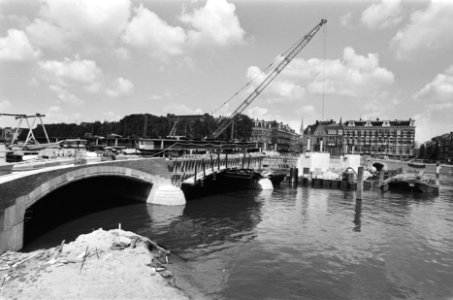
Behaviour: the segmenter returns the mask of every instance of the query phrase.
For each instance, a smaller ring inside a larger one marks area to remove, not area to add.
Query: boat
[[[417,162],[410,161],[412,162],[408,162],[408,166],[410,167],[419,169],[426,168],[426,164]]]
[[[392,177],[388,179],[384,182],[384,185],[388,185],[388,190],[393,191],[413,192],[418,193],[439,193],[439,186],[434,179],[424,175],[422,170],[419,174],[405,173],[399,174]]]

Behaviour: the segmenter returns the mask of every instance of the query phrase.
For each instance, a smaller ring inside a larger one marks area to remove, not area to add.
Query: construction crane
[[[256,88],[236,109],[230,116],[229,118],[226,118],[221,121],[217,129],[212,133],[211,138],[217,138],[234,122],[234,118],[245,110],[261,93],[275,78],[293,59],[310,41],[313,37],[327,21],[326,19],[322,19],[315,27],[304,36],[302,40],[295,44],[295,46],[290,49],[288,53],[284,58],[266,77]]]

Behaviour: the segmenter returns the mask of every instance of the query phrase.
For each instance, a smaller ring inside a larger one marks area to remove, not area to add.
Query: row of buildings
[[[432,161],[440,161],[448,163],[453,163],[453,131],[433,138],[429,141],[420,146],[418,155],[420,159],[421,158]]]
[[[371,155],[371,156],[404,159],[414,158],[415,153],[415,129],[414,120],[350,120],[345,122],[339,121],[317,121],[305,128],[301,127],[298,133],[286,124],[275,121],[254,120],[250,138],[242,147],[260,149],[266,152],[270,151],[283,152],[292,152],[296,153],[314,151],[328,152],[332,155],[339,155],[355,153]],[[123,137],[113,134],[103,137],[87,134],[84,138],[91,147],[135,148],[143,150],[155,151],[160,150],[175,142],[173,139],[150,139]],[[423,154],[426,158],[444,160],[452,157],[453,149],[453,132],[436,138],[424,145]],[[13,129],[8,130],[4,129],[1,134],[6,141],[13,133]],[[189,142],[180,140],[179,144],[186,144]]]
[[[343,123],[342,121],[336,122],[332,120],[328,121],[318,121],[304,129],[302,124],[300,133],[297,133],[287,125],[273,121],[269,121],[255,120],[250,140],[260,145],[264,151],[269,150],[273,150],[281,152],[291,152],[314,151],[328,152],[332,155],[340,155],[354,153],[365,154],[375,156],[403,159],[411,158],[414,156],[415,140],[415,129],[414,120],[358,120],[350,120]]]

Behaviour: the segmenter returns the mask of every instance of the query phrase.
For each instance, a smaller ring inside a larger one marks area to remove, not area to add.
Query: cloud
[[[382,0],[381,2],[372,4],[364,10],[361,16],[361,22],[370,28],[386,28],[395,25],[399,24],[402,20],[402,16],[403,8],[402,10],[401,0]]]
[[[6,100],[0,100],[0,111],[1,111],[5,112],[4,111],[11,108],[11,106],[12,106],[10,101]]]
[[[351,12],[347,12],[346,14],[342,15],[339,19],[340,24],[345,27],[350,25],[351,23],[352,16]]]
[[[116,49],[115,49],[113,53],[115,57],[116,57],[122,60],[129,60],[130,58],[130,54],[128,50],[128,49],[121,47]]]
[[[244,38],[245,32],[241,27],[239,20],[235,12],[235,5],[224,0],[208,0],[205,5],[206,6],[194,10],[193,13],[182,13],[180,17],[181,21],[193,27],[193,31],[192,29],[188,31],[188,36],[191,43],[200,46],[215,44],[217,45],[224,46],[233,44],[242,43]]]
[[[270,92],[265,91],[267,97],[279,97],[281,101],[289,101],[293,99],[298,99],[308,93],[313,94],[330,94],[360,98],[361,97],[371,98],[382,94],[386,87],[394,83],[394,75],[391,71],[379,66],[379,59],[377,55],[370,53],[365,56],[356,53],[353,48],[348,47],[344,49],[342,59],[327,60],[323,60],[315,58],[307,60],[303,59],[294,59],[287,67],[269,86]],[[258,67],[253,67],[248,69],[247,77],[252,78],[251,72],[259,80],[263,79],[265,75],[258,75]],[[252,72],[249,70],[256,70]]]
[[[187,115],[200,114],[204,114],[203,110],[201,108],[197,108],[195,109],[191,107],[187,106],[183,104],[173,103],[171,103],[162,108],[163,113],[167,113],[170,112],[177,115]]]
[[[269,103],[276,103],[293,99],[301,98],[305,94],[305,89],[299,85],[295,81],[282,78],[280,78],[273,81],[270,86],[266,87],[266,97]],[[257,67],[253,66],[248,68],[247,73],[247,79],[254,82],[253,86],[248,90],[249,95],[266,77],[266,74]]]
[[[451,116],[453,113],[453,64],[444,71],[445,72],[439,74],[431,81],[414,94],[414,100],[424,102],[423,112],[413,117],[417,122],[417,127],[416,138],[420,141],[425,141],[437,135],[453,131],[453,124],[451,121]]]
[[[403,59],[411,56],[420,50],[433,50],[445,47],[450,49],[453,45],[453,36],[451,33],[451,21],[453,17],[453,2],[449,1],[433,0],[425,9],[416,11],[411,15],[409,24],[402,29],[398,31],[392,40],[392,45],[395,50],[396,58]]]
[[[223,47],[243,42],[245,31],[241,28],[238,17],[235,13],[235,5],[227,2],[226,0],[208,0],[204,6],[189,12],[185,10],[181,13],[179,19],[185,26],[173,26],[169,24],[155,13],[142,5],[134,9],[134,15],[128,24],[121,38],[124,43],[137,49],[142,49],[154,57],[164,59],[174,56],[181,55],[193,48],[206,47]]]
[[[251,118],[256,119],[264,119],[268,120],[270,117],[269,112],[270,111],[266,108],[256,106],[254,107],[249,108],[246,110],[246,114]]]
[[[58,98],[57,103],[62,103],[76,105],[80,105],[84,103],[84,101],[73,94],[67,89],[57,85],[49,84],[49,89],[55,93],[57,97]]]
[[[42,81],[48,83],[49,89],[57,95],[57,103],[62,103],[76,105],[81,105],[85,102],[77,96],[74,91],[78,93],[82,90],[85,90],[89,92],[95,92],[99,90],[103,73],[101,69],[97,67],[96,62],[91,60],[82,60],[77,57],[73,60],[66,58],[62,61],[51,60],[39,61],[37,65],[37,77]]]
[[[446,69],[444,73],[438,74],[432,81],[428,83],[422,88],[414,94],[414,99],[419,100],[423,100],[429,107],[442,109],[445,108],[451,108],[453,105],[453,64],[450,67]]]
[[[66,43],[69,38],[69,33],[63,29],[53,24],[43,20],[39,19],[35,19],[31,24],[27,26],[25,30],[33,43],[33,44],[38,46],[42,48],[46,48],[56,50],[66,50],[70,49]]]
[[[116,41],[123,31],[126,26],[130,16],[130,8],[131,4],[129,0],[108,0],[72,1],[68,0],[64,1],[42,0],[42,6],[39,14],[40,18],[35,20],[27,29],[34,41],[43,47],[56,48],[56,50],[68,47],[68,45],[81,47],[90,51],[95,50],[106,45],[111,45]],[[49,36],[46,34],[54,34]]]
[[[21,30],[15,29],[8,29],[6,37],[0,38],[0,61],[12,61],[19,62],[35,60],[41,55],[41,51],[39,49],[35,49],[31,44],[25,32]]]
[[[48,112],[52,112],[54,113],[59,112],[63,111],[62,110],[60,106],[55,106],[57,105],[53,106],[52,106],[48,108]]]
[[[76,84],[80,84],[91,85],[102,76],[102,70],[98,68],[96,62],[92,60],[80,60],[78,57],[73,60],[66,58],[63,61],[49,60],[38,62],[38,69],[37,71],[40,78],[48,82],[62,86],[66,86]]]
[[[130,80],[119,77],[114,81],[113,86],[112,88],[108,88],[106,91],[107,95],[111,97],[117,97],[125,95],[129,95],[132,91],[134,87],[134,85]]]
[[[183,47],[186,40],[186,35],[183,28],[170,26],[155,13],[142,6],[134,9],[134,16],[127,26],[121,39],[127,44],[139,48],[144,48],[150,51],[150,54],[156,57],[163,57],[181,54],[183,51]]]

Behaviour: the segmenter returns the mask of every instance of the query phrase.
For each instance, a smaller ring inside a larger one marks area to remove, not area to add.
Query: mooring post
[[[210,159],[211,167],[212,172],[214,172],[214,163],[212,155],[210,155]]]
[[[195,162],[194,169],[194,184],[196,184],[197,178],[197,165]]]
[[[217,169],[220,170],[220,152],[218,152],[217,161]]]
[[[228,168],[228,153],[226,153],[225,156],[225,168]]]
[[[205,161],[206,160],[202,159],[203,174],[203,178],[207,177],[206,176],[206,174]]]
[[[248,160],[248,167],[246,168],[250,169],[251,161],[251,155],[249,155]]]
[[[358,167],[357,183],[356,198],[358,200],[362,200],[363,198],[363,174],[364,168],[362,167]]]
[[[298,183],[298,168],[290,168],[290,177],[289,179],[291,188],[292,187],[296,187]]]
[[[243,156],[242,161],[242,169],[243,169],[245,165],[246,155],[247,150],[244,148]]]

